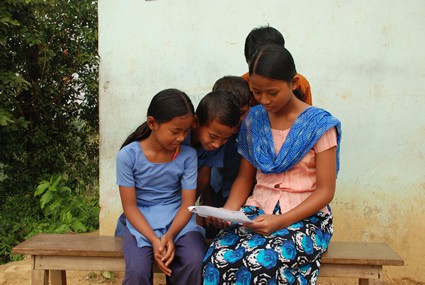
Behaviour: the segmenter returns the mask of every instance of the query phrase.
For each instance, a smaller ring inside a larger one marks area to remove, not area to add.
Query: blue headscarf
[[[301,113],[294,122],[278,154],[275,152],[268,114],[261,104],[251,108],[249,113],[242,124],[239,134],[238,141],[238,152],[246,159],[257,169],[267,174],[274,173],[280,173],[288,171],[301,160],[316,143],[324,133],[334,126],[337,132],[337,174],[339,170],[339,155],[341,136],[341,123],[327,111],[319,108],[310,106]]]

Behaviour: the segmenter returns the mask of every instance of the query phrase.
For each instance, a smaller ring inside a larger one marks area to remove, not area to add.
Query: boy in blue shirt
[[[204,191],[203,204],[221,208],[225,203],[229,195],[231,187],[238,173],[240,160],[240,156],[237,151],[237,139],[239,128],[237,130],[222,148],[222,154],[216,159],[222,159],[222,166],[217,164],[212,167],[211,172],[210,186]],[[247,82],[242,78],[238,76],[225,76],[217,80],[212,89],[214,91],[220,90],[231,94],[234,101],[239,107],[239,122],[240,124],[248,113],[250,106],[251,91]],[[219,230],[209,225],[203,225],[206,229],[206,234],[207,238],[214,238],[218,231]]]
[[[235,101],[233,95],[221,90],[214,90],[202,98],[196,109],[196,115],[194,124],[189,134],[183,142],[183,144],[191,146],[197,150],[198,160],[197,196],[204,195],[209,188],[211,172],[211,168],[216,167],[223,167],[224,151],[223,145],[227,143],[233,136],[240,126],[239,107]]]

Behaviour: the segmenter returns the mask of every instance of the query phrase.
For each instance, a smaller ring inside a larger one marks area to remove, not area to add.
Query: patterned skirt
[[[235,224],[221,231],[210,246],[203,260],[203,285],[238,284],[315,284],[319,273],[321,255],[327,248],[333,232],[332,216],[322,211],[316,214],[267,236],[260,235],[242,226]],[[244,206],[243,210],[251,220],[264,213],[260,208],[252,206]],[[280,207],[278,203],[273,214],[280,214]]]

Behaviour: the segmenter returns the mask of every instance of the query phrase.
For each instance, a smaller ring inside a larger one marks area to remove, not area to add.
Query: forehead
[[[167,125],[170,127],[179,128],[186,128],[192,124],[194,117],[193,115],[188,115],[181,116],[173,118],[171,121],[162,124]]]
[[[222,124],[216,120],[212,120],[209,124],[202,126],[201,127],[202,130],[209,133],[223,138],[227,138],[231,136],[234,132],[236,129],[236,127],[230,127]]]
[[[288,82],[281,80],[272,79],[270,78],[255,74],[254,74],[250,77],[250,81],[253,89],[264,89],[268,88],[269,89],[273,88],[277,88],[288,84]]]

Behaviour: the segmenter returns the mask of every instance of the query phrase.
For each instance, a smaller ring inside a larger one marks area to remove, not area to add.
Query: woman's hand
[[[158,239],[154,242],[152,244],[154,255],[154,259],[160,270],[168,276],[171,276],[172,271],[169,267],[169,263],[171,263],[171,261],[167,264],[168,259],[166,257],[167,251],[167,247],[163,246],[162,238]]]
[[[255,232],[262,235],[269,235],[276,231],[285,227],[286,227],[282,222],[282,215],[275,215],[265,214],[257,217],[253,220],[253,223],[244,223],[243,226],[250,229]]]

